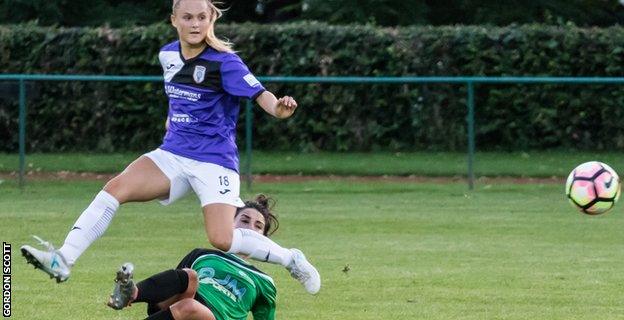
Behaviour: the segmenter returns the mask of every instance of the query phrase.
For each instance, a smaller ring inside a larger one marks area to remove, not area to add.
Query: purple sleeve
[[[249,70],[247,66],[239,59],[232,59],[223,62],[221,66],[222,81],[223,89],[231,95],[251,99],[253,100],[259,96],[265,89],[262,85]]]

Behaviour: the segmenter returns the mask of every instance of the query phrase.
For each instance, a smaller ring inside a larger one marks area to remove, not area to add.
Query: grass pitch
[[[480,185],[474,192],[467,192],[465,184],[356,183],[347,180],[290,183],[256,184],[254,189],[276,197],[281,226],[274,239],[285,246],[301,248],[319,269],[324,281],[319,296],[309,296],[282,268],[266,264],[255,264],[275,278],[278,289],[278,319],[291,319],[621,319],[624,312],[621,291],[624,276],[622,272],[624,216],[620,206],[603,216],[589,217],[576,212],[564,198],[562,184]],[[136,278],[140,279],[174,266],[192,248],[207,245],[197,199],[191,196],[169,207],[161,207],[156,202],[123,205],[105,235],[80,258],[68,283],[57,284],[25,264],[19,252],[19,245],[35,242],[29,236],[35,233],[59,246],[76,218],[102,186],[100,182],[59,182],[33,181],[21,192],[11,180],[0,183],[0,240],[12,243],[13,281],[12,311],[14,319],[142,319],[145,314],[145,305],[137,304],[121,312],[108,309],[104,303],[111,289],[115,270],[122,262],[131,261],[136,264]]]
[[[314,153],[254,151],[252,155],[252,170],[253,174],[336,175],[356,175],[360,176],[393,175],[406,176],[410,175],[425,176],[467,176],[467,154],[463,152],[407,152],[341,153],[319,152]],[[624,159],[618,152],[604,153],[573,151],[492,152],[479,152],[475,156],[474,170],[476,176],[553,177],[566,177],[572,169],[582,162],[595,160],[605,162],[610,165],[617,171],[624,166]],[[119,172],[142,153],[112,153],[108,154],[74,153],[39,153],[25,155],[26,172],[70,171],[107,173]],[[17,154],[0,153],[0,173],[5,172],[17,171],[19,167],[19,158]],[[241,172],[244,173],[247,167],[245,154],[241,153]]]

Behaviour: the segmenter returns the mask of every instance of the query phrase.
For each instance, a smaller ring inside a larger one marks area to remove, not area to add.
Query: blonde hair
[[[218,2],[214,2],[210,0],[204,0],[208,6],[210,11],[210,17],[209,15],[210,24],[208,28],[206,39],[206,43],[211,47],[216,50],[220,52],[234,52],[232,43],[226,40],[219,39],[214,32],[214,27],[216,20],[220,18],[223,14],[223,10],[218,8],[216,5],[222,4]],[[180,4],[183,0],[174,0],[172,8],[172,14],[174,15]]]

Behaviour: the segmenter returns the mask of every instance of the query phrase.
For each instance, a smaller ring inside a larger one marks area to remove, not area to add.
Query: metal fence
[[[430,83],[465,84],[467,91],[467,114],[466,118],[467,126],[467,178],[469,190],[474,188],[475,123],[475,84],[534,84],[538,83],[547,84],[624,84],[624,77],[283,77],[279,77],[257,77],[261,81],[267,83],[313,83],[352,84],[425,84]],[[0,81],[17,81],[19,85],[19,185],[23,187],[25,170],[26,112],[26,81],[92,81],[143,82],[159,82],[164,80],[161,76],[128,76],[106,75],[56,75],[34,74],[0,74]],[[252,137],[252,102],[247,100],[245,110],[246,114],[245,133],[246,166],[244,171],[248,188],[251,187]]]

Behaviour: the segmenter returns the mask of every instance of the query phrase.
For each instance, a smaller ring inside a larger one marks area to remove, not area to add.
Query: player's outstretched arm
[[[291,116],[294,112],[297,107],[297,103],[293,97],[287,96],[277,99],[274,94],[268,91],[265,91],[256,98],[256,102],[268,113],[277,118],[283,119]]]

